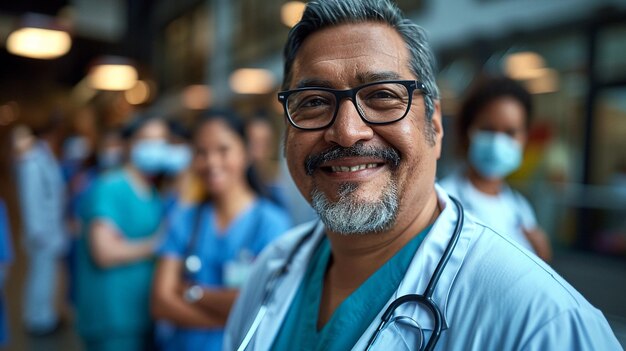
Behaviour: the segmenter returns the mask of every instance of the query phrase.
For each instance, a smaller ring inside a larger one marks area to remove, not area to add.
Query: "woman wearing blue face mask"
[[[78,250],[77,323],[79,333],[83,339],[87,350],[137,351],[153,349],[152,325],[149,310],[149,293],[154,267],[154,251],[161,240],[162,201],[155,185],[161,176],[168,171],[169,151],[167,140],[169,133],[167,125],[162,119],[155,117],[146,117],[134,120],[123,133],[128,145],[128,160],[122,168],[105,173],[97,179],[83,203],[85,207],[86,229],[81,237]]]
[[[519,83],[507,78],[487,78],[475,85],[462,104],[457,126],[458,136],[462,151],[467,160],[466,165],[441,181],[440,185],[451,195],[457,197],[468,211],[476,216],[496,231],[510,236],[522,246],[534,252],[540,257],[548,262],[551,258],[551,247],[547,236],[538,225],[533,209],[525,198],[507,185],[505,177],[518,169],[522,161],[524,147],[526,143],[532,105],[530,94]]]

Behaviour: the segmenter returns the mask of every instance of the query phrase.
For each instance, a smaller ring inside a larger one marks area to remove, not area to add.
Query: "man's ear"
[[[441,155],[442,141],[444,133],[443,128],[442,122],[441,107],[440,100],[433,100],[434,109],[432,115],[431,124],[434,136],[434,143],[436,158],[439,159]]]

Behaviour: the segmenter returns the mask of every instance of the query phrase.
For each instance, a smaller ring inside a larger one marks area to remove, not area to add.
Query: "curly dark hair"
[[[457,123],[457,130],[459,141],[462,151],[466,151],[469,144],[469,137],[468,133],[478,114],[488,105],[494,101],[506,97],[512,98],[516,100],[523,106],[525,113],[525,123],[527,128],[529,127],[533,108],[531,94],[518,82],[510,78],[501,76],[495,77],[484,76],[477,80],[468,91],[460,107]]]

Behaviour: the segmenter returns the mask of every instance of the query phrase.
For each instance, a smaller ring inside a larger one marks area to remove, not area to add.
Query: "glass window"
[[[626,23],[622,23],[613,25],[599,31],[596,56],[597,58],[597,67],[596,71],[599,77],[600,81],[604,82],[619,79],[626,79],[626,61],[624,58],[626,55]]]

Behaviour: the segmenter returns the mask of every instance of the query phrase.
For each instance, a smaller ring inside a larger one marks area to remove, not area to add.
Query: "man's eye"
[[[329,101],[322,97],[317,96],[313,97],[309,97],[305,99],[298,104],[298,108],[308,108],[325,106],[329,105]]]
[[[372,93],[368,95],[367,99],[397,99],[398,95],[390,91],[385,90],[381,90]]]

